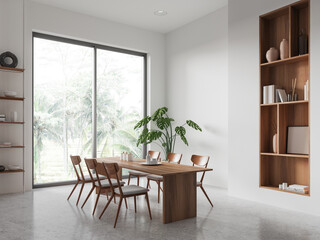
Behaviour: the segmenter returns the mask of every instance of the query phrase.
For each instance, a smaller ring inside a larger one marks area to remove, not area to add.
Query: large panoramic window
[[[145,115],[145,55],[129,51],[121,50],[39,34],[34,34],[34,68],[33,72],[34,92],[33,100],[34,104],[33,131],[34,142],[33,146],[34,158],[33,170],[34,174],[34,185],[57,184],[77,179],[69,155],[79,155],[83,157],[99,157],[118,156],[122,152],[131,152],[137,157],[143,157],[143,147],[136,145],[138,134],[133,128],[136,122]],[[84,171],[86,168],[83,161],[82,167]]]

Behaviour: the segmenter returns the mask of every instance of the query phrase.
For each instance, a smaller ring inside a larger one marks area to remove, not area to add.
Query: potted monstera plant
[[[173,127],[172,124],[175,120],[169,117],[167,113],[169,108],[163,107],[155,111],[152,116],[147,116],[139,121],[135,126],[134,129],[138,129],[143,128],[143,129],[137,140],[137,147],[141,144],[148,144],[153,142],[159,146],[160,146],[163,151],[167,154],[174,151],[176,141],[178,136],[188,147],[188,142],[186,136],[186,127],[190,127],[194,129],[202,132],[202,130],[198,124],[191,120],[186,120],[186,122],[180,126]],[[156,126],[152,129],[148,129],[148,123],[153,122],[152,126]]]

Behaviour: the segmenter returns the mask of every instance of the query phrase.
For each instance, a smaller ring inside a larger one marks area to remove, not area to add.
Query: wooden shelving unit
[[[260,119],[260,188],[296,194],[306,196],[310,196],[310,155],[287,154],[287,130],[288,126],[309,126],[310,130],[310,101],[304,100],[304,84],[308,79],[310,83],[310,40],[309,45],[308,53],[303,55],[298,55],[298,40],[300,31],[304,30],[308,37],[310,36],[310,5],[309,0],[303,0],[266,14],[260,16],[260,61],[259,65],[260,69]],[[298,95],[298,101],[294,101],[281,103],[263,104],[263,87],[269,85],[275,85],[284,90],[288,93],[291,88],[292,79],[297,78],[297,82],[296,91]],[[266,53],[270,47],[280,48],[280,42],[286,38],[289,42],[289,58],[268,63],[266,59]],[[279,184],[284,182],[290,184],[298,184],[309,186],[309,191],[305,194],[288,191],[279,189]],[[273,153],[273,135],[277,132],[277,151]]]
[[[9,124],[7,125],[14,124],[24,124],[24,122],[0,122],[0,124]]]
[[[24,72],[24,69],[18,68],[14,68],[4,67],[0,66],[0,70],[3,71],[18,72]]]
[[[0,100],[4,100],[17,101],[24,101],[24,98],[20,97],[12,97],[0,96]]]

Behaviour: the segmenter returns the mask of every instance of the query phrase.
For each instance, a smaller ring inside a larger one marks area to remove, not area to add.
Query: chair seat
[[[87,181],[91,181],[91,179],[89,175],[85,175],[85,177],[84,175],[85,181],[89,182]],[[100,180],[106,179],[106,177],[102,175],[99,175]],[[94,174],[93,179],[96,181],[97,180],[96,176]]]
[[[147,178],[151,180],[158,181],[163,181],[163,177],[158,175],[148,175]]]
[[[127,185],[129,186],[125,186],[121,188],[124,196],[133,195],[141,194],[146,193],[150,190],[149,189],[142,187],[134,185]],[[115,188],[115,193],[120,194],[120,190],[118,187],[116,190]]]
[[[100,180],[101,186],[101,187],[105,188],[109,188],[110,186],[109,181],[107,180],[102,180],[101,182]],[[117,180],[115,179],[111,179],[111,182],[113,186],[117,187],[118,185]],[[121,186],[122,186],[126,183],[124,181],[120,181]],[[95,186],[99,187],[99,183],[97,182],[95,182]]]
[[[148,174],[148,173],[137,171],[129,171],[129,174],[135,176],[147,176]]]

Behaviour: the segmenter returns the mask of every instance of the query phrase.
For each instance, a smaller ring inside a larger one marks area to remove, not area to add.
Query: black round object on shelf
[[[2,165],[0,165],[0,172],[1,172],[5,171],[5,167]]]
[[[0,65],[4,67],[15,68],[18,64],[18,60],[16,56],[12,53],[8,51],[3,53],[0,56]]]

